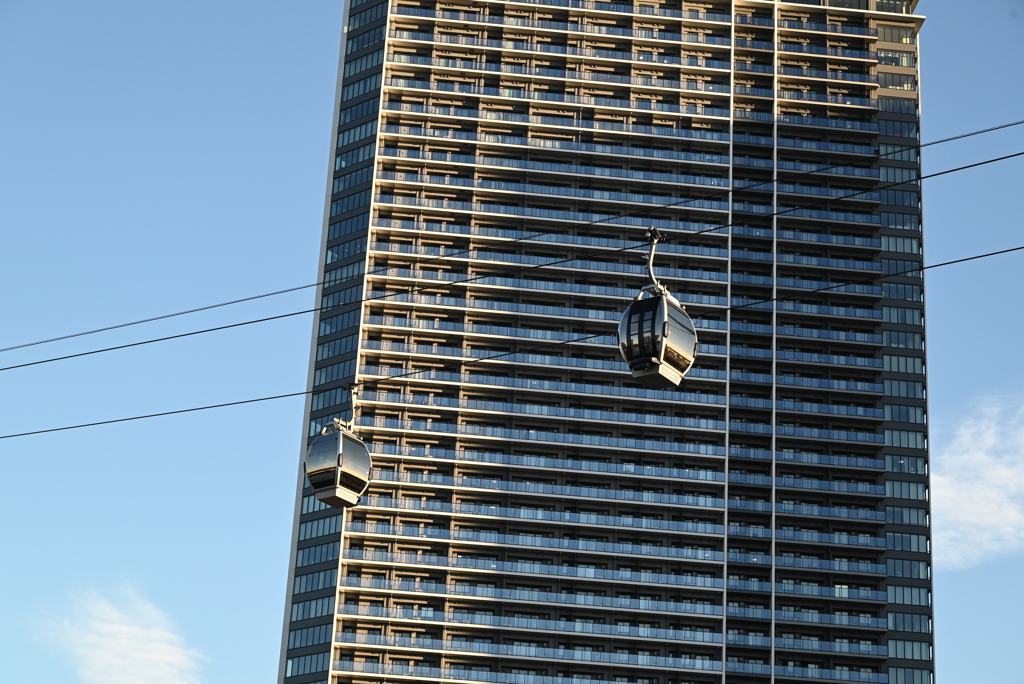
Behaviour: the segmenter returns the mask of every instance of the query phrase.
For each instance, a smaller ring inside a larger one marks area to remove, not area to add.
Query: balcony
[[[778,28],[830,33],[838,33],[851,35],[872,36],[878,36],[876,29],[842,25],[838,24],[825,24],[809,22],[803,22],[787,20],[780,20],[778,23]]]
[[[856,106],[863,107],[878,108],[878,101],[874,99],[850,96],[846,95],[832,95],[824,93],[819,93],[800,91],[779,91],[779,99],[786,100],[808,101],[838,105]]]
[[[388,636],[340,632],[335,634],[335,644],[357,644],[364,647],[377,647],[413,650],[417,652],[446,652],[460,654],[474,654],[514,658],[576,662],[585,664],[676,669],[713,669],[706,666],[714,661],[688,658],[680,658],[610,653],[559,648],[548,648],[474,642]]]
[[[778,162],[778,169],[798,171],[802,173],[824,173],[834,175],[850,176],[876,179],[880,177],[880,173],[878,169],[856,167],[838,166],[786,161],[783,160]]]
[[[543,43],[509,40],[494,40],[463,36],[406,31],[391,30],[388,36],[394,39],[449,44],[455,44],[515,51],[539,52],[571,56],[676,65],[682,67],[730,70],[730,63],[726,61],[688,57],[677,57],[644,52],[624,52],[612,50],[580,48]]]
[[[884,410],[866,407],[802,402],[787,400],[779,400],[776,404],[777,409],[781,411],[793,411],[834,415],[839,415],[883,419],[884,417]]]
[[[620,489],[606,489],[595,487],[563,485],[521,481],[506,480],[495,478],[455,477],[442,475],[380,471],[374,477],[374,482],[390,482],[467,489],[555,495],[565,497],[575,497],[605,499],[687,506],[722,508],[724,503],[723,499],[707,496],[688,495]],[[371,423],[390,419],[364,419]],[[397,421],[417,423],[425,421]]]
[[[729,184],[728,179],[719,177],[687,174],[679,174],[632,170],[536,161],[528,161],[498,157],[465,155],[453,153],[429,152],[392,148],[384,148],[380,150],[380,156],[407,159],[417,159],[432,163],[443,162],[480,167],[484,166],[568,174],[575,176],[594,176],[667,183],[675,185],[683,184],[727,188]],[[662,129],[668,131],[686,132],[681,129]],[[632,243],[640,246],[646,243]],[[576,121],[567,118],[567,122]]]
[[[636,290],[616,287],[595,285],[562,283],[557,282],[486,276],[468,276],[464,274],[392,268],[373,271],[372,276],[402,279],[421,280],[435,280],[445,282],[476,282],[482,285],[494,285],[521,289],[563,293],[568,292],[578,294],[631,299],[635,297]],[[716,306],[727,306],[727,298],[699,294],[677,293],[676,297],[680,302]],[[711,325],[714,321],[707,321],[709,328],[719,329]]]
[[[339,578],[339,586],[407,593],[422,593],[461,597],[495,599],[533,603],[547,603],[560,605],[602,608],[617,610],[641,611],[708,616],[721,616],[724,609],[720,606],[697,603],[686,603],[599,596],[482,587],[463,584],[441,584],[403,580],[390,580],[375,578],[346,576]]]
[[[884,486],[867,483],[840,481],[829,481],[779,475],[776,479],[777,487],[800,489],[811,489],[815,490],[877,495],[884,495],[885,491]]]
[[[887,569],[886,565],[866,562],[838,561],[813,558],[784,556],[775,556],[775,563],[776,567],[782,567],[840,572],[859,573],[881,575],[886,575]],[[778,508],[786,504],[777,504]],[[728,559],[732,562],[732,553]]]
[[[725,482],[725,474],[719,471],[700,469],[688,469],[648,466],[630,463],[612,463],[601,461],[590,461],[490,452],[456,450],[371,443],[367,445],[371,453],[393,456],[514,465],[523,467],[601,473],[665,479],[713,482]]]
[[[844,507],[829,507],[805,504],[794,504],[777,503],[775,507],[776,513],[802,516],[813,516],[884,522],[886,517],[884,512],[867,509]]]
[[[762,50],[774,51],[775,47],[775,43],[770,42],[742,39],[735,39],[735,47],[740,48]]]
[[[859,644],[843,642],[834,642],[803,639],[789,639],[775,638],[776,649],[822,651],[820,652],[842,653],[886,657],[888,652],[887,647],[874,644]]]
[[[693,33],[684,34],[648,29],[632,29],[607,26],[525,19],[526,18],[496,16],[464,12],[440,11],[399,6],[394,9],[394,14],[402,16],[413,16],[437,19],[450,22],[465,22],[498,25],[521,28],[530,28],[561,33],[581,33],[599,35],[618,36],[628,38],[725,46],[731,45],[731,40],[725,38]]]
[[[798,427],[781,425],[775,428],[776,435],[838,441],[866,442],[878,444],[884,444],[884,436],[869,432]]]
[[[568,211],[535,207],[512,207],[505,205],[480,202],[461,202],[454,200],[444,200],[429,198],[416,198],[392,195],[374,195],[374,203],[408,207],[426,207],[456,211],[549,219],[559,221],[574,221],[586,223],[606,223],[614,225],[640,225],[644,227],[651,226],[673,230],[714,230],[717,226],[707,223],[698,223],[691,221],[674,221],[666,219],[637,218],[630,216],[619,216],[578,211]]]
[[[729,23],[731,19],[729,15],[688,10],[663,9],[654,7],[626,4],[599,2],[593,2],[589,0],[515,0],[515,4],[531,4],[548,7],[562,7],[574,9],[584,9],[596,11],[658,16],[676,18],[694,21],[700,21],[722,23]]]
[[[722,589],[724,580],[696,575],[685,575],[598,569],[585,567],[546,564],[538,562],[508,562],[495,560],[422,554],[400,553],[354,549],[345,549],[342,553],[342,559],[348,561],[381,563],[390,566],[396,564],[478,570],[492,572],[550,576],[581,579],[593,579],[646,584],[660,584],[711,589]],[[513,627],[517,625],[495,625]]]
[[[729,207],[727,203],[707,199],[650,195],[521,183],[508,181],[482,180],[441,175],[427,175],[403,172],[378,171],[376,177],[380,180],[415,184],[419,186],[443,186],[516,193],[518,195],[547,195],[623,203],[661,204],[667,206],[722,211],[728,211]]]
[[[453,117],[462,121],[469,119],[493,121],[503,121],[546,126],[567,127],[596,130],[606,130],[645,135],[694,139],[722,142],[728,142],[728,134],[719,132],[660,126],[637,125],[570,117],[542,116],[535,116],[510,112],[491,111],[458,107],[438,106],[398,102],[383,102],[381,108],[388,111],[396,111],[433,116]],[[393,147],[388,156],[408,156],[412,150],[395,151]],[[418,129],[422,131],[436,131],[447,132],[443,129]]]
[[[780,677],[807,678],[811,679],[835,681],[868,682],[883,684],[889,683],[888,675],[874,672],[862,672],[851,670],[835,670],[819,668],[811,668],[775,666],[775,676]]]
[[[453,59],[443,59],[391,53],[387,57],[388,63],[411,64],[455,70],[461,73],[477,71],[485,72],[533,76],[552,79],[561,82],[576,80],[605,83],[612,83],[636,86],[667,89],[673,91],[687,90],[727,94],[731,92],[731,86],[724,84],[705,83],[697,80],[679,81],[577,71],[527,67],[509,64],[501,64]]]
[[[888,623],[886,618],[867,617],[848,615],[829,614],[807,611],[790,611],[780,610],[775,612],[775,619],[778,621],[836,625],[843,626],[887,629]]]
[[[652,546],[640,544],[597,542],[580,540],[477,532],[472,530],[451,530],[405,526],[348,522],[344,528],[354,536],[385,536],[423,538],[449,541],[453,543],[464,542],[485,544],[491,547],[496,545],[511,546],[524,546],[584,553],[591,552],[679,559],[703,559],[705,552],[699,550]],[[722,526],[704,525],[708,533],[722,535]]]
[[[865,121],[839,119],[837,118],[825,118],[805,116],[799,116],[787,114],[779,114],[778,119],[779,123],[794,125],[800,125],[877,132],[879,128],[878,124]]]
[[[855,600],[882,601],[887,601],[887,593],[883,591],[853,589],[845,587],[832,587],[798,584],[776,583],[775,587],[776,593],[833,598],[843,598]]]
[[[861,546],[884,549],[886,545],[886,539],[864,535],[856,535],[844,533],[826,533],[809,530],[792,530],[776,529],[774,538],[784,540],[827,544]]]
[[[712,117],[729,117],[729,111],[724,109],[691,105],[679,105],[643,99],[629,100],[570,95],[543,91],[535,91],[513,88],[501,88],[454,83],[392,78],[385,78],[383,84],[386,88],[425,90],[435,92],[454,92],[467,94],[538,101],[554,102],[599,107],[607,107],[665,112]]]
[[[815,46],[796,43],[780,43],[778,48],[780,52],[790,52],[812,54],[826,56],[877,61],[877,52]]]
[[[816,79],[837,80],[865,83],[878,83],[878,77],[874,75],[837,70],[833,71],[826,70],[786,67],[779,67],[779,74],[783,76],[791,76]],[[820,101],[831,102],[839,104],[854,104],[850,102],[834,101],[830,100],[819,100]],[[791,91],[780,91],[780,97],[785,97],[784,93],[791,93]],[[869,100],[875,104],[863,105],[877,107],[877,101]]]
[[[393,676],[413,678],[419,681],[452,680],[501,684],[575,684],[577,680],[569,678],[497,672],[425,667],[415,667],[411,665],[389,664],[347,661],[333,661],[332,671],[339,672],[358,673],[364,675]],[[705,663],[714,663],[718,667],[710,667],[706,669],[721,669],[721,664],[716,661],[694,661]],[[614,682],[594,679],[589,681],[595,684],[614,684]]]
[[[424,432],[432,435],[443,434],[505,440],[517,440],[637,450],[716,455],[724,455],[724,447],[651,440],[609,437],[598,435],[571,434],[536,430],[514,429],[474,425],[463,425],[431,421],[411,421],[381,418],[360,417],[356,422],[360,427],[373,428],[379,430]],[[725,505],[719,500],[717,507]],[[598,498],[608,498],[597,493]],[[553,490],[544,493],[557,493]]]
[[[845,467],[880,469],[884,469],[884,460],[859,457],[836,456],[821,454],[790,451],[778,451],[775,455],[776,459],[780,461],[821,465],[829,465]]]
[[[807,241],[863,247],[881,248],[881,240],[876,238],[870,238],[840,235],[834,235],[819,233],[812,233],[789,230],[778,230],[778,240]],[[873,171],[869,169],[858,169],[865,171]]]
[[[615,516],[592,513],[578,513],[542,510],[535,508],[517,508],[494,505],[484,505],[427,501],[370,496],[365,505],[370,508],[408,510],[448,515],[498,518],[555,523],[565,525],[578,525],[612,527],[619,527],[631,530],[645,530],[688,533],[706,533],[705,523],[664,520],[653,517]],[[700,551],[703,556],[700,560],[721,561],[722,552]]]

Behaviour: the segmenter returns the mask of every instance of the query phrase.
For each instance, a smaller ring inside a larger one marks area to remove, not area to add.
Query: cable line
[[[164,412],[54,428],[4,435],[0,435],[0,439],[7,439],[125,422],[240,405],[306,395],[319,390],[306,391],[272,396]],[[998,255],[1024,250],[1024,245],[1017,247],[981,254],[917,268],[891,275],[896,275],[948,266]],[[547,347],[573,343],[600,336],[596,334],[585,337],[544,345],[520,352],[506,352],[492,357],[466,362],[471,363],[490,360],[518,353],[525,353]],[[379,382],[383,380],[405,377],[418,373],[429,372],[437,369],[420,369],[404,375],[391,378],[369,379],[346,387],[354,387],[370,382]]]
[[[0,436],[0,439],[7,439],[111,424],[186,413],[247,404],[306,395],[321,391],[322,390],[308,390],[308,391],[276,395],[272,396],[170,411],[75,425]],[[581,338],[542,345],[527,350],[508,352],[478,360],[491,360],[519,353],[528,353],[545,348],[578,342],[604,335],[600,333]],[[382,379],[394,379],[437,369],[419,369],[409,373]],[[366,382],[377,382],[381,379],[372,379],[363,382],[345,386],[344,390],[353,388]]]
[[[12,346],[0,349],[0,353],[142,324],[269,297],[323,285],[321,281],[314,283],[285,289],[139,320]],[[923,148],[1000,130],[1024,124],[1024,120],[1019,120],[916,145],[906,145],[890,152],[864,156],[858,155],[858,160],[881,159],[909,150]],[[675,203],[641,209],[618,216],[612,216],[578,225],[580,228],[616,219],[625,218],[659,209],[679,207],[691,202],[727,195],[737,188],[732,188],[697,198],[686,198]],[[815,174],[843,166],[845,164],[834,164],[772,180],[739,189],[748,191],[762,186]],[[539,237],[563,234],[549,231],[530,234],[502,243],[507,245]],[[448,254],[444,254],[424,260],[420,264],[444,259],[448,259],[467,254],[473,250],[468,249]],[[364,276],[375,275],[386,271],[386,269],[368,272]],[[771,218],[775,214],[747,220]],[[695,235],[712,231],[708,230],[694,233]],[[717,226],[715,230],[731,226]]]
[[[516,268],[503,272],[478,275],[474,277],[446,283],[432,283],[412,288],[408,292],[386,293],[376,297],[365,298],[326,309],[312,309],[299,311],[201,330],[95,350],[19,364],[0,368],[0,372],[31,366],[134,347],[228,329],[320,311],[324,311],[403,295],[407,296],[428,289],[433,290],[464,285],[483,279],[501,277],[512,274],[521,274],[525,271],[559,265],[577,260],[576,256],[555,261]],[[1024,152],[1016,153],[922,176],[917,180],[924,180],[1022,156]],[[827,199],[814,203],[786,209],[773,214],[757,217],[766,219],[804,209],[815,207],[833,200]],[[642,248],[646,243],[638,243],[637,245],[604,252],[604,256]],[[773,298],[735,307],[727,307],[724,311],[774,301]],[[808,291],[807,294],[848,285],[855,284],[859,281],[842,283],[819,290]],[[854,194],[863,194],[905,183],[897,182]],[[872,282],[880,278],[889,277],[900,274],[882,274],[871,278],[866,282]],[[735,226],[735,224],[728,224],[696,233],[707,232]],[[923,270],[915,267],[912,271]],[[673,242],[670,238],[664,242]]]

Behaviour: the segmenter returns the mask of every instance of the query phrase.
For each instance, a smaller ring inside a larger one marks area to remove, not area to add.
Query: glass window
[[[908,51],[901,51],[881,49],[877,51],[879,64],[904,67],[916,67],[916,53]]]
[[[903,97],[879,97],[879,107],[881,111],[886,112],[917,115],[917,100]]]
[[[386,27],[382,26],[349,38],[346,44],[346,54],[350,54],[383,40]],[[353,7],[358,3],[354,2]]]
[[[381,3],[368,9],[351,15],[349,18],[347,29],[351,31],[362,26],[382,18],[386,15],[387,11],[388,3]]]
[[[915,91],[917,90],[917,80],[916,76],[905,74],[899,74],[882,72],[878,75],[879,79],[879,85],[884,88]]]
[[[916,36],[913,28],[893,26],[880,26],[878,27],[880,41],[893,43],[916,44]]]
[[[384,55],[383,49],[381,49],[346,62],[344,66],[343,77],[347,77],[353,75],[382,64]]]
[[[906,145],[879,144],[879,153],[882,158],[887,161],[894,161],[919,162],[919,153],[917,148],[905,146]]]
[[[917,123],[913,122],[896,121],[888,120],[881,120],[879,123],[881,135],[897,137],[915,138],[919,138],[919,131]],[[887,98],[891,100],[897,98]]]
[[[374,144],[370,143],[359,148],[354,149],[341,154],[336,157],[335,170],[339,170],[348,166],[350,166],[365,160],[373,156],[375,148]]]
[[[881,212],[881,223],[882,227],[905,230],[920,230],[920,216],[912,214],[906,214],[886,212]],[[884,251],[905,251],[899,250],[887,249]],[[885,238],[883,235],[883,242]]]

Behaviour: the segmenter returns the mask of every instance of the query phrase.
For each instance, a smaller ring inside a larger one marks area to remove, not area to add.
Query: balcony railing
[[[789,530],[777,529],[774,534],[776,539],[827,544],[862,546],[885,549],[886,545],[886,539],[864,535],[857,535],[841,533],[827,533],[804,530]]]
[[[373,479],[377,482],[392,482],[416,485],[435,485],[455,488],[537,494],[547,494],[565,497],[588,498],[685,506],[724,508],[724,499],[709,496],[689,495],[619,489],[606,489],[595,487],[562,485],[534,482],[447,476],[443,475],[379,471]],[[446,426],[451,424],[422,421],[399,421],[390,419],[370,418],[362,417],[358,423],[373,425],[383,422],[394,423],[439,425]],[[531,430],[521,430],[521,432],[540,432]]]
[[[381,125],[379,133],[407,136],[419,136],[437,138],[447,138],[466,141],[518,146],[558,149],[604,154],[650,157],[711,164],[729,164],[729,157],[722,155],[703,153],[679,152],[671,150],[654,150],[645,148],[551,140],[465,131],[388,125]]]
[[[795,125],[801,125],[814,126],[878,132],[879,128],[878,124],[864,121],[804,116],[799,116],[787,114],[779,114],[778,119],[779,123]]]
[[[725,473],[708,469],[674,468],[641,465],[630,463],[612,463],[601,461],[580,460],[490,452],[445,449],[421,447],[401,446],[389,443],[381,444],[369,443],[370,453],[448,460],[523,466],[531,468],[548,468],[561,471],[575,471],[629,475],[676,480],[689,480],[715,482],[725,482]]]
[[[455,69],[460,72],[475,71],[536,76],[556,79],[561,82],[575,80],[609,83],[670,89],[674,91],[685,90],[711,92],[725,94],[731,93],[731,87],[726,84],[707,83],[695,80],[687,80],[681,81],[566,70],[522,66],[518,65],[449,59],[443,59],[391,53],[387,58],[389,63],[410,64]]]
[[[414,183],[421,186],[445,186],[516,193],[518,195],[550,195],[591,200],[681,206],[688,208],[721,211],[729,211],[729,205],[725,202],[698,198],[676,197],[543,185],[439,175],[427,175],[405,172],[378,171],[376,177],[380,180],[396,182]]]
[[[569,211],[531,207],[511,206],[478,202],[468,202],[443,199],[410,197],[397,195],[378,194],[374,196],[374,201],[381,204],[416,206],[480,213],[488,213],[591,223],[598,222],[622,225],[637,225],[677,230],[692,231],[707,229],[714,230],[715,226],[686,221],[677,221],[662,219],[644,219],[627,216],[618,216],[588,212]],[[729,229],[724,227],[723,232]]]
[[[838,561],[813,558],[782,556],[775,556],[775,566],[793,568],[869,574],[886,575],[887,565],[866,562]],[[777,508],[781,506],[786,504],[777,504]],[[730,561],[732,560],[730,553]]]
[[[534,404],[462,399],[448,397],[405,394],[394,392],[365,392],[360,395],[360,401],[386,403],[501,413],[505,415],[529,415],[579,420],[596,421],[604,423],[623,423],[710,430],[725,430],[725,422],[718,420],[657,415],[648,413],[632,413],[558,407]]]
[[[880,444],[884,443],[884,435],[866,432],[843,430],[830,430],[826,429],[784,426],[777,426],[775,430],[777,435],[841,441],[866,442]]]
[[[491,111],[458,107],[429,105],[398,102],[385,102],[380,105],[385,110],[454,117],[461,120],[473,119],[530,123],[555,126],[597,130],[607,130],[646,135],[688,138],[724,142],[728,142],[728,133],[662,126],[652,126],[585,119],[572,117],[536,116],[511,112]],[[424,130],[444,130],[442,129],[420,129]]]
[[[495,16],[464,12],[440,11],[399,6],[393,10],[396,15],[414,16],[452,21],[493,24],[513,27],[532,28],[550,31],[587,33],[601,35],[607,35],[650,40],[659,40],[725,46],[731,45],[731,39],[694,33],[683,34],[649,29],[632,29],[607,26],[537,20],[514,17]]]
[[[699,603],[677,602],[619,597],[612,597],[570,593],[557,593],[534,590],[505,589],[461,584],[442,584],[404,580],[390,580],[378,578],[348,576],[339,578],[339,586],[411,593],[425,593],[460,597],[498,599],[536,603],[551,603],[560,605],[603,608],[615,610],[645,611],[667,613],[720,616],[724,613],[721,606]]]
[[[792,52],[812,54],[827,56],[871,60],[877,60],[877,52],[857,50],[842,48],[823,47],[794,43],[780,43],[778,48],[780,52]]]
[[[419,159],[432,162],[448,162],[481,166],[490,166],[530,170],[547,171],[577,175],[609,177],[679,184],[688,184],[718,187],[728,187],[728,179],[717,177],[686,174],[679,174],[589,166],[537,161],[530,161],[497,157],[465,155],[453,153],[437,152],[429,152],[392,148],[382,148],[379,153],[384,156],[408,159]]]
[[[653,517],[614,516],[592,513],[578,513],[544,510],[533,508],[517,508],[494,505],[483,505],[445,502],[432,500],[405,499],[371,496],[362,504],[370,508],[407,510],[423,512],[534,521],[555,523],[561,525],[588,525],[682,533],[701,532],[701,523],[657,519]],[[704,551],[704,560],[722,560],[722,553]]]
[[[778,476],[775,484],[779,487],[805,489],[811,489],[827,491],[879,495],[885,495],[885,487],[868,483],[837,481],[827,481],[814,479],[783,476]]]
[[[776,666],[774,674],[778,677],[790,677],[837,681],[866,682],[885,684],[889,682],[888,674],[873,672],[863,672],[852,670],[834,670],[830,669]]]
[[[453,652],[461,654],[479,654],[512,658],[558,660],[592,664],[603,664],[615,666],[650,667],[681,669],[709,669],[701,666],[709,661],[696,659],[612,653],[571,649],[484,643],[467,641],[452,641],[427,638],[418,638],[361,634],[353,632],[337,632],[334,643],[407,649],[425,652]]]
[[[807,611],[790,611],[780,610],[775,612],[775,619],[779,621],[794,622],[801,622],[817,624],[827,624],[845,626],[887,629],[888,622],[886,618],[867,617],[847,615],[836,615]]]
[[[837,70],[832,71],[827,70],[787,67],[779,67],[779,74],[785,76],[791,76],[822,79],[850,81],[866,83],[878,83],[878,77],[874,75]],[[793,91],[780,91],[780,97],[788,97]],[[857,104],[853,102],[837,101],[838,104]],[[877,106],[877,101],[871,100],[874,104],[864,106]],[[823,101],[832,102],[832,100],[820,100]],[[792,100],[801,98],[788,98]],[[864,98],[851,98],[855,100]]]
[[[834,95],[823,93],[819,93],[799,91],[779,91],[779,98],[785,100],[794,100],[827,103],[835,105],[845,105],[878,108],[878,101],[873,99],[843,95]]]
[[[479,671],[466,669],[438,668],[398,664],[388,664],[348,661],[333,661],[332,671],[359,673],[365,675],[403,676],[421,681],[442,680],[453,680],[499,684],[576,684],[577,680],[570,678],[485,671]],[[707,669],[721,670],[721,663],[710,661],[693,661],[704,663],[714,663],[717,667],[702,668]],[[589,680],[594,684],[614,684],[610,680]]]
[[[546,564],[539,562],[510,562],[475,558],[440,556],[424,554],[400,553],[354,549],[344,549],[341,555],[344,560],[472,569],[574,578],[596,579],[682,586],[713,589],[720,589],[725,585],[722,579],[697,575],[670,574],[624,570],[609,570],[596,568]],[[708,561],[721,560],[722,552],[707,552]]]
[[[371,428],[471,436],[496,439],[507,439],[639,450],[716,455],[724,455],[724,447],[643,439],[620,438],[595,435],[564,433],[536,430],[506,428],[476,425],[465,425],[435,421],[409,421],[383,418],[361,417],[357,420],[357,425]],[[624,496],[611,496],[598,489],[595,495],[599,498],[614,498],[629,499]],[[653,501],[654,497],[635,499],[641,501]],[[722,507],[722,502],[718,499],[717,507]],[[694,505],[716,505],[710,503]]]
[[[540,101],[556,102],[589,106],[596,106],[665,112],[712,117],[729,117],[729,110],[725,109],[692,105],[680,105],[645,99],[629,100],[614,98],[579,96],[559,93],[511,88],[503,88],[466,84],[394,78],[385,78],[383,82],[384,87],[460,93]]]
[[[643,52],[626,52],[611,50],[580,48],[544,43],[510,40],[483,39],[472,37],[399,30],[393,30],[388,32],[391,38],[402,40],[412,40],[493,48],[505,50],[531,51],[572,56],[597,58],[676,65],[685,67],[730,70],[730,63],[726,61],[689,57],[682,57]]]
[[[878,36],[877,29],[836,24],[825,24],[810,22],[804,22],[788,20],[781,20],[777,23],[780,28],[832,33],[840,33],[853,35],[872,36]]]
[[[887,592],[864,589],[854,589],[846,587],[831,587],[801,584],[776,583],[775,587],[776,593],[835,598],[845,598],[857,600],[887,601]]]
[[[513,547],[521,546],[583,553],[592,552],[680,559],[703,559],[705,552],[699,550],[652,546],[640,544],[600,542],[570,539],[478,532],[471,530],[450,530],[379,524],[348,522],[344,528],[355,535],[360,534],[408,537],[449,541],[453,543],[472,542]],[[719,528],[717,532],[709,531],[709,534],[723,534],[722,526],[710,526]]]

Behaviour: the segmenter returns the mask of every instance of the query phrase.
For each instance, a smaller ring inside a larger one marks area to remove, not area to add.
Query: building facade
[[[335,417],[350,418],[373,452],[376,477],[361,505],[344,513],[318,505],[300,478],[280,673],[286,683],[423,681],[555,684],[565,679],[656,684],[846,681],[929,684],[933,681],[923,303],[918,86],[918,33],[923,20],[905,0],[722,1],[650,0],[634,5],[571,0],[347,0],[321,264],[321,311],[314,325],[307,437]],[[631,379],[613,344],[618,317],[645,281],[646,231],[652,226],[666,236],[655,261],[661,280],[687,306],[700,334],[699,361],[677,391],[649,391]]]

